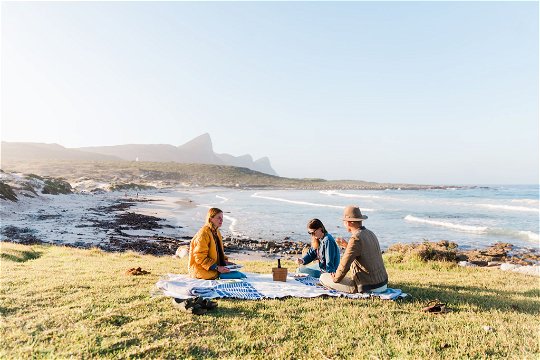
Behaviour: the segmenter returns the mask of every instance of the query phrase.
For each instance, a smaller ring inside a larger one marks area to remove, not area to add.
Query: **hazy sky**
[[[269,158],[280,176],[391,182],[465,184],[538,183],[539,165],[539,30],[537,2],[119,2],[2,2],[1,15],[1,138],[6,141],[58,143],[67,147],[135,143],[180,145],[203,133],[210,132],[216,152]]]

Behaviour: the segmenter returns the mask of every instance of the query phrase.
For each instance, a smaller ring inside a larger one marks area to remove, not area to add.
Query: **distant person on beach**
[[[222,236],[219,230],[223,222],[223,211],[217,208],[209,208],[205,224],[196,234],[191,241],[190,245],[188,269],[189,274],[192,278],[205,279],[238,279],[247,277],[239,271],[231,271],[225,266],[230,265],[234,265],[234,263],[230,262],[225,254],[222,240]]]
[[[335,273],[340,260],[340,253],[339,248],[335,240],[330,233],[328,233],[320,219],[312,219],[307,224],[308,233],[311,237],[311,246],[305,257],[297,259],[297,263],[301,266],[297,269],[297,273],[304,273],[316,278],[320,277],[323,272]],[[305,266],[313,262],[314,262],[311,266]],[[313,260],[319,260],[316,262]]]
[[[329,288],[348,293],[365,292],[381,292],[386,290],[388,281],[388,276],[382,258],[379,242],[375,234],[362,225],[362,221],[366,220],[368,217],[362,214],[359,208],[355,206],[349,206],[344,209],[343,222],[347,230],[352,235],[348,242],[340,238],[336,240],[339,245],[346,248],[336,272],[334,273],[325,273],[321,275],[320,282],[325,286]]]

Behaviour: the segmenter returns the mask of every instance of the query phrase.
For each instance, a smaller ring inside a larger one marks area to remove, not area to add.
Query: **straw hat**
[[[369,217],[367,216],[362,214],[360,210],[357,206],[347,206],[344,210],[343,217],[343,221],[361,221],[365,220]]]

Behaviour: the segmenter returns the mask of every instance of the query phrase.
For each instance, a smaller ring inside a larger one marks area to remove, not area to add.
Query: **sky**
[[[202,134],[210,133],[215,152],[236,155],[250,154],[256,159],[267,155],[279,176],[302,178],[347,179],[370,181],[431,184],[539,184],[539,11],[537,2],[116,2],[2,2],[1,6],[1,137],[3,141],[57,143],[69,148],[126,144],[182,144]]]

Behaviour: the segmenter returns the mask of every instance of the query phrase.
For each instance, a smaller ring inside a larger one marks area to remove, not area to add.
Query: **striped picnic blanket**
[[[198,296],[209,299],[222,298],[231,298],[251,300],[291,297],[309,298],[323,296],[346,297],[355,299],[376,297],[387,300],[394,300],[408,296],[399,289],[388,288],[384,293],[368,293],[350,294],[324,288],[320,283],[319,279],[308,276],[296,278],[289,274],[286,282],[273,281],[271,274],[245,273],[248,278],[242,279],[218,280],[209,280],[193,279],[186,275],[178,275],[170,274],[157,281],[154,293],[182,299]]]

